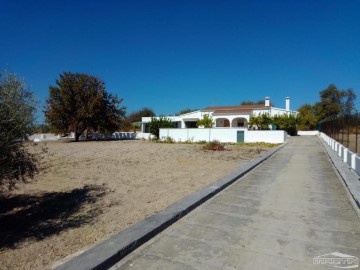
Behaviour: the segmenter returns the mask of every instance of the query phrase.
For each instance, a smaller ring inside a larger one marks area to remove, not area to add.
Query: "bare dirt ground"
[[[183,197],[224,176],[248,160],[254,159],[266,152],[270,147],[229,146],[230,151],[217,152],[200,150],[201,145],[191,144],[168,144],[139,141],[113,141],[109,142],[85,142],[73,143],[55,142],[47,143],[48,153],[42,161],[41,172],[33,183],[19,186],[18,190],[9,192],[0,198],[0,269],[50,269],[55,262],[101,241],[175,202]]]

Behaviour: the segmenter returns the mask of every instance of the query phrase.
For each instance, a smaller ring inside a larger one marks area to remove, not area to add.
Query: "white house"
[[[197,128],[196,123],[198,120],[202,119],[205,114],[209,114],[213,119],[215,123],[214,128],[240,128],[247,129],[249,120],[251,116],[255,116],[266,113],[272,115],[270,116],[288,114],[296,114],[299,112],[290,110],[290,98],[286,97],[284,109],[271,106],[270,98],[266,96],[264,104],[232,106],[227,106],[207,107],[201,110],[200,110],[177,116],[165,116],[173,122],[175,128]],[[142,122],[141,124],[142,132],[148,132],[147,124],[151,122],[151,117],[142,117]]]

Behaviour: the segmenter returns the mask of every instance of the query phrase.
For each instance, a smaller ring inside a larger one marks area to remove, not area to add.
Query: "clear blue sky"
[[[54,84],[60,73],[67,71],[85,73],[98,76],[105,81],[107,90],[123,98],[129,112],[145,107],[152,107],[157,114],[172,114],[184,108],[201,108],[212,105],[235,105],[244,100],[259,100],[269,95],[277,107],[284,107],[285,97],[290,95],[292,109],[297,109],[301,104],[315,102],[318,98],[318,92],[333,83],[342,89],[352,88],[359,96],[360,84],[360,1],[333,1],[329,0],[247,1],[186,1],[136,1],[76,1],[72,0],[52,1],[32,1],[0,0],[0,25],[1,29],[0,48],[0,68],[16,73],[23,78],[42,102],[48,97],[48,86]]]

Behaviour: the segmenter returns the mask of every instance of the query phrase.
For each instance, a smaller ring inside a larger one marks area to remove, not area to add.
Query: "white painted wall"
[[[287,137],[287,133],[285,131],[281,130],[247,130],[245,133],[245,142],[257,142],[278,143],[283,143],[285,142]]]
[[[34,134],[30,136],[29,135],[29,140],[31,140],[35,142],[46,141],[54,141],[59,140],[60,136],[55,134],[49,133],[42,133],[40,134]]]
[[[279,130],[275,131],[268,130],[266,131],[260,131],[256,130],[252,131],[242,128],[202,128],[196,129],[160,129],[160,139],[165,139],[166,137],[170,137],[177,141],[185,141],[190,140],[195,142],[198,141],[208,141],[217,140],[221,142],[237,142],[237,131],[244,131],[244,142],[258,142],[279,143],[283,143],[286,141],[287,133],[284,131]]]
[[[298,135],[301,136],[314,136],[319,135],[319,131],[315,130],[313,131],[298,131]]]

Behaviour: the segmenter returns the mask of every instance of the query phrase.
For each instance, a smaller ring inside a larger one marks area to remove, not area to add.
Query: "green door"
[[[244,131],[237,131],[237,142],[244,142]]]

